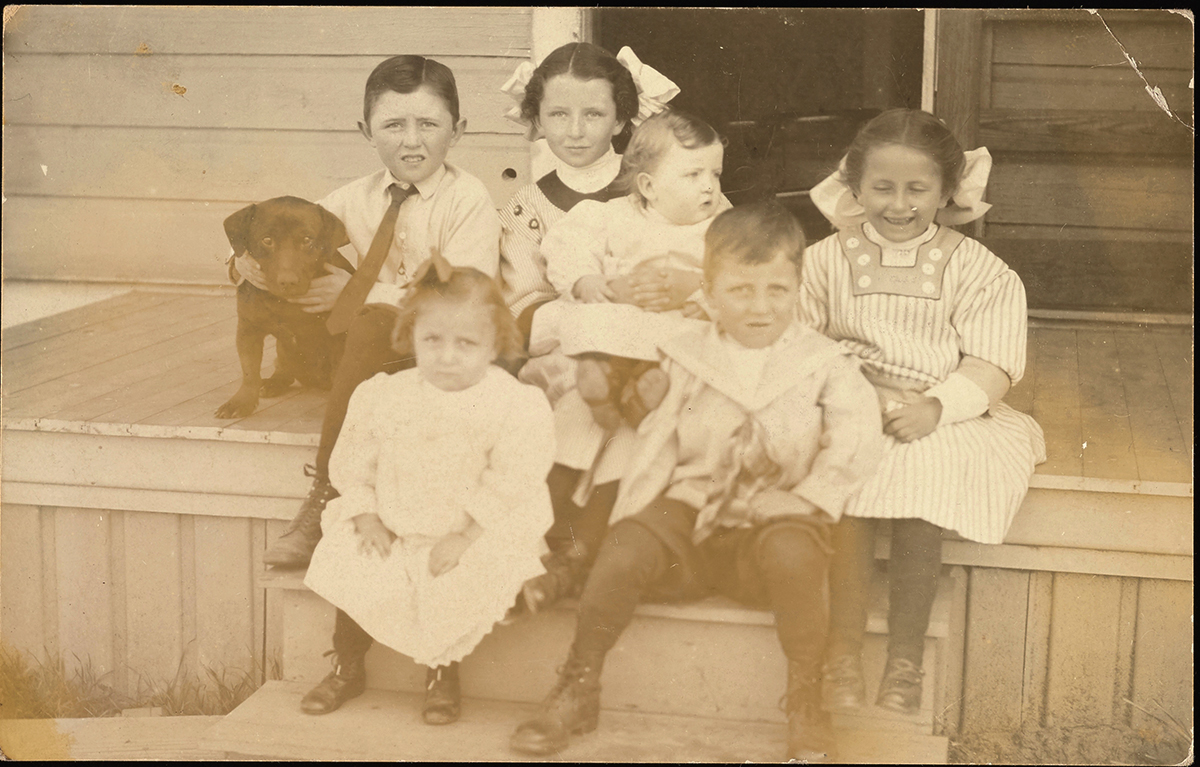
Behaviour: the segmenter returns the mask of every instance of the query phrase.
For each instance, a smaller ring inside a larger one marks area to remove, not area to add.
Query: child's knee
[[[636,522],[623,520],[613,525],[601,545],[593,571],[594,575],[619,572],[634,573],[650,576],[658,569],[660,563],[665,557],[665,546],[648,528]]]
[[[759,533],[756,551],[758,563],[763,572],[780,574],[809,571],[816,567],[822,569],[827,566],[832,550],[830,524],[815,520],[807,525],[797,519],[781,523],[771,524]]]

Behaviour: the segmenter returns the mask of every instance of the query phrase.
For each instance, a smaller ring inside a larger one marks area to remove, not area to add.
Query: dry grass
[[[60,657],[44,663],[23,653],[0,646],[0,719],[76,718],[118,716],[129,709],[151,709],[158,714],[171,716],[227,714],[257,690],[263,678],[263,670],[256,664],[251,670],[202,668],[200,675],[187,671],[181,664],[173,680],[153,680],[137,674],[137,682],[129,693],[118,690],[110,682],[110,674],[97,674],[88,658],[81,659],[77,656],[69,671]],[[277,679],[281,677],[279,659],[272,659],[267,670],[266,679]]]
[[[1170,765],[1191,763],[1192,737],[1186,730],[1174,724],[1165,727],[1149,727],[1138,730],[1127,726],[1046,728],[1005,733],[975,733],[950,743],[949,762],[959,764],[1084,764],[1107,765]]]

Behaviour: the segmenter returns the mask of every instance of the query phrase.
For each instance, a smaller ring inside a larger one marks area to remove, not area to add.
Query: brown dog
[[[244,280],[238,289],[237,347],[243,373],[241,385],[235,395],[215,411],[216,418],[241,418],[253,413],[260,397],[279,397],[295,380],[316,388],[329,388],[332,371],[338,357],[341,338],[333,339],[324,326],[329,314],[309,314],[287,299],[306,294],[313,279],[326,274],[325,264],[330,263],[352,273],[354,269],[336,250],[349,242],[344,225],[336,216],[315,204],[295,197],[281,197],[245,207],[227,218],[223,227],[236,254],[247,253],[258,262],[270,291],[264,291]],[[260,378],[264,342],[268,335],[276,337],[276,366],[272,376],[264,381]]]

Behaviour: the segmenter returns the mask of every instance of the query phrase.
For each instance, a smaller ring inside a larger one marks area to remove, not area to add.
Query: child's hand
[[[256,260],[246,252],[237,256],[234,260],[233,264],[235,272],[255,287],[264,290],[269,290],[264,273]]]
[[[443,537],[433,546],[429,559],[429,567],[431,575],[437,577],[453,569],[458,563],[462,555],[471,544],[471,540],[462,534],[452,533]]]
[[[752,520],[758,523],[766,522],[776,518],[790,516],[810,516],[821,513],[819,507],[792,493],[777,489],[767,489],[753,496],[749,502],[749,509]]]
[[[326,270],[329,274],[314,280],[311,284],[309,291],[303,296],[290,300],[302,307],[304,311],[311,313],[319,313],[331,311],[338,297],[349,280],[351,275],[343,269],[327,263]]]
[[[613,302],[617,296],[609,286],[607,278],[598,275],[588,275],[579,279],[573,287],[572,291],[575,297],[585,303]]]
[[[379,516],[375,514],[363,514],[353,518],[356,531],[360,537],[359,548],[360,553],[366,555],[377,553],[381,558],[386,559],[390,553],[392,542],[396,537],[382,522]]]
[[[690,298],[701,286],[701,275],[695,272],[670,267],[667,271],[667,278],[666,283],[669,300],[664,310],[682,309]]]
[[[629,294],[628,298],[625,302],[635,305],[644,310],[657,312],[666,310],[670,301],[669,280],[668,269],[659,267],[648,268],[643,266],[632,273],[628,276]]]
[[[941,417],[942,407],[940,400],[928,397],[923,397],[918,401],[883,414],[883,432],[902,442],[912,442],[930,434],[936,429]]]

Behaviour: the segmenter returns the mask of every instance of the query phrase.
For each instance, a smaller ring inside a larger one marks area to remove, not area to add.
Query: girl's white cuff
[[[988,396],[984,390],[964,375],[956,372],[950,374],[945,381],[932,387],[925,392],[925,396],[936,398],[942,403],[942,411],[938,426],[956,423],[980,416],[988,410],[989,405]]]

